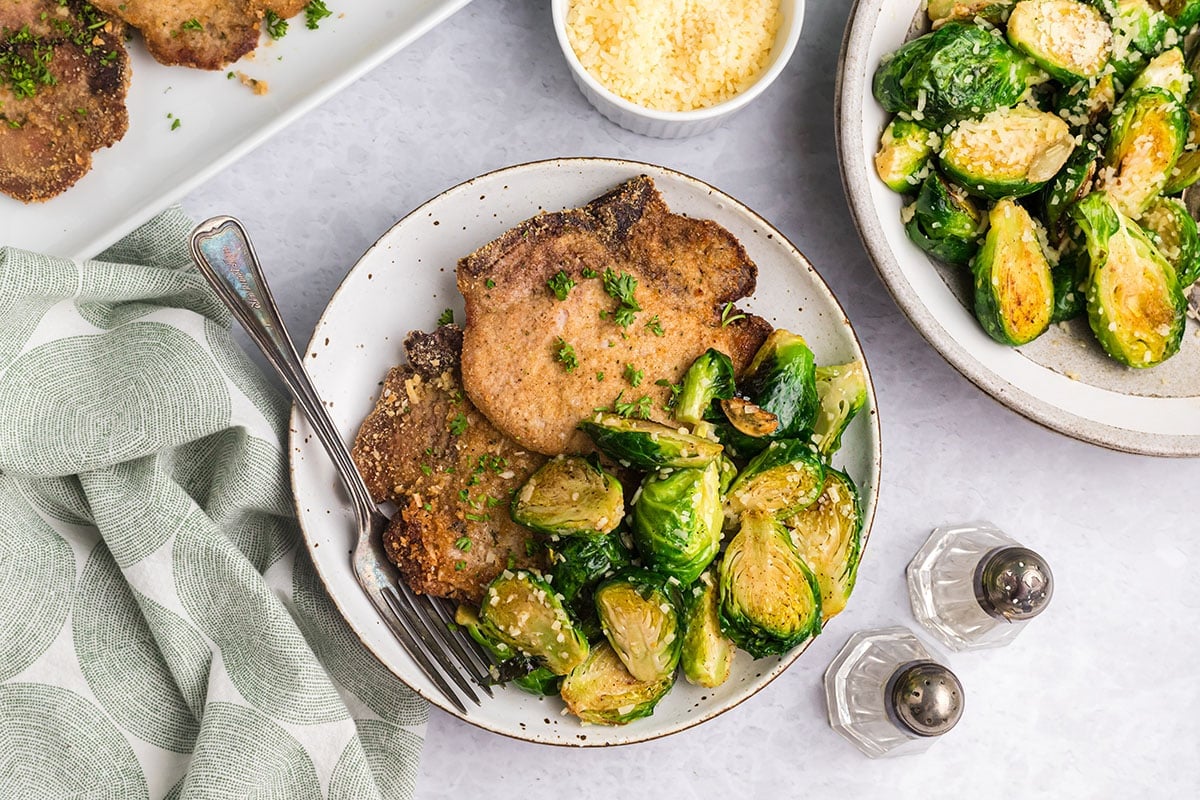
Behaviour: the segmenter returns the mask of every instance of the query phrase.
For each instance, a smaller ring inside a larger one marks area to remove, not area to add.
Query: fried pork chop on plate
[[[128,55],[123,44],[124,26],[119,20],[110,20],[85,3],[51,0],[0,0],[0,191],[25,202],[45,201],[70,187],[91,169],[93,151],[112,145],[124,135],[129,125],[125,101],[129,78]]]
[[[649,177],[640,175],[580,208],[540,215],[522,223],[458,262],[457,285],[467,304],[462,360],[463,383],[473,404],[501,430],[529,449],[549,455],[590,450],[588,438],[575,427],[598,408],[634,403],[632,413],[667,422],[670,385],[677,383],[695,358],[711,347],[728,354],[740,375],[772,328],[764,319],[738,311],[732,304],[754,292],[758,270],[734,235],[715,223],[671,213]]]

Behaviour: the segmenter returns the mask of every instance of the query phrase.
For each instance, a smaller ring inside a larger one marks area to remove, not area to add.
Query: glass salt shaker
[[[1018,635],[1024,623],[1045,609],[1052,596],[1053,580],[1050,568],[1038,554],[1022,546],[989,522],[937,527],[907,567],[907,581],[912,609],[917,620],[947,646],[955,650],[981,649],[1006,645]]]
[[[927,749],[943,734],[955,726],[962,714],[964,699],[963,687],[951,670],[936,661],[916,636],[902,626],[855,633],[827,668],[824,678],[830,725],[870,758],[897,756],[921,752]]]

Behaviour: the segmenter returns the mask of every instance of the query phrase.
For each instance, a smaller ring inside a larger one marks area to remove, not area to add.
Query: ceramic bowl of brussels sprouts
[[[1030,418],[1069,435],[1115,449],[1158,455],[1200,455],[1200,336],[1188,298],[1200,273],[1200,235],[1192,212],[1200,199],[1200,0],[859,0],[846,31],[838,87],[838,142],[848,199],[863,241],[901,310],[950,363],[992,396]]]
[[[758,268],[757,291],[738,305],[770,322],[774,330],[736,380],[730,356],[710,348],[686,368],[661,423],[611,409],[578,420],[597,452],[549,458],[490,513],[505,510],[547,555],[543,569],[505,569],[487,586],[480,603],[460,606],[457,621],[492,655],[501,687],[464,716],[451,707],[388,632],[355,580],[346,551],[351,522],[332,469],[299,416],[293,417],[292,472],[299,518],[312,562],[342,617],[328,622],[335,634],[361,640],[380,660],[346,666],[338,680],[395,685],[388,670],[434,704],[480,728],[534,742],[585,747],[642,742],[698,725],[747,699],[780,675],[848,602],[874,516],[880,471],[879,427],[870,375],[851,323],[812,265],[778,230],[738,201],[703,182],[654,165],[604,159],[565,159],[517,166],[482,176],[445,192],[396,224],[350,272],[318,323],[306,362],[340,426],[351,431],[371,409],[379,378],[393,365],[398,343],[409,330],[432,326],[444,305],[463,313],[453,270],[441,268],[544,208],[573,208],[640,174],[649,175],[673,212],[718,222],[738,239]]]

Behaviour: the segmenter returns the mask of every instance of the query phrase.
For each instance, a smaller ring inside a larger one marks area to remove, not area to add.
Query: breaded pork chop
[[[220,69],[255,49],[259,39],[262,4],[253,0],[92,0],[98,8],[122,19],[139,30],[151,55],[160,63],[213,70]]]
[[[0,0],[0,191],[27,202],[44,201],[71,186],[91,168],[92,151],[112,145],[124,135],[129,124],[124,102],[129,80],[128,56],[123,44],[124,27],[119,20],[111,20],[86,3],[51,0]]]
[[[392,369],[385,380],[375,407],[358,432],[352,454],[375,501],[395,503],[399,509],[384,535],[384,551],[415,592],[479,603],[488,583],[508,566],[545,568],[541,547],[533,547],[532,533],[512,521],[508,512],[511,495],[546,459],[522,448],[491,425],[464,396],[459,377],[461,329],[444,325],[431,334],[412,332],[405,343],[409,364]]]
[[[458,262],[457,284],[467,303],[462,362],[463,383],[471,400],[496,426],[524,446],[547,455],[587,450],[590,442],[575,426],[596,409],[630,402],[660,422],[668,419],[669,384],[677,383],[693,360],[711,346],[729,355],[740,374],[772,328],[764,319],[739,312],[730,304],[754,292],[757,269],[735,237],[716,223],[672,214],[648,176],[636,177],[579,209],[542,214],[519,225]],[[637,283],[623,312],[618,298],[631,287],[629,277]],[[560,300],[550,283],[567,292]]]

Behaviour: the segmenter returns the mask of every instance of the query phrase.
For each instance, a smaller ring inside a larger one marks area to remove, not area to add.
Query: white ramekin
[[[707,132],[714,129],[761,94],[782,72],[794,51],[800,36],[805,6],[804,0],[780,0],[780,10],[783,17],[772,51],[770,63],[756,81],[745,90],[727,101],[706,108],[680,112],[652,110],[631,102],[610,91],[583,67],[571,45],[566,32],[566,19],[570,0],[552,0],[551,5],[556,36],[573,77],[581,92],[598,111],[614,123],[639,134],[661,138],[682,138]]]

